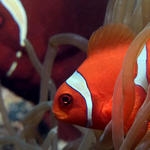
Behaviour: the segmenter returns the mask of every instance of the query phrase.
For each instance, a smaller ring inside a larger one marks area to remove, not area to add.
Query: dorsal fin
[[[112,47],[116,46],[120,44],[123,44],[131,42],[134,38],[135,36],[133,32],[125,25],[121,24],[111,24],[101,27],[95,31],[92,35],[89,40],[88,47],[88,55],[90,55],[98,51],[99,50],[103,49],[107,47]]]

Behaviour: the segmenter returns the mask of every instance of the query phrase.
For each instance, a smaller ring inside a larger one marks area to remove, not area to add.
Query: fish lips
[[[53,112],[55,116],[58,120],[65,120],[69,117],[68,116],[65,112],[54,111],[53,109]]]

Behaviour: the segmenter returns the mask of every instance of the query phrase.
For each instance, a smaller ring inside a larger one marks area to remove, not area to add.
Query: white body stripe
[[[25,46],[24,40],[26,39],[27,33],[27,16],[24,8],[21,2],[19,1],[21,0],[0,0],[0,1],[6,8],[10,13],[18,25],[19,26],[20,36],[20,42],[21,46]]]
[[[138,67],[137,70],[137,75],[134,81],[136,85],[139,85],[145,89],[146,92],[148,87],[147,74],[147,53],[146,44],[138,57],[137,62]]]
[[[12,75],[16,68],[18,64],[15,60],[10,67],[6,75],[8,76],[8,77]]]
[[[81,94],[84,98],[87,106],[87,119],[88,121],[87,126],[91,126],[92,124],[92,112],[93,106],[91,94],[88,88],[86,81],[82,75],[76,71],[75,71],[71,77],[66,80],[66,83],[71,87]]]

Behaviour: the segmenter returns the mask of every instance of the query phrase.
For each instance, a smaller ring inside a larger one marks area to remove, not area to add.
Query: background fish
[[[63,121],[87,127],[98,129],[104,129],[107,124],[111,119],[113,91],[116,80],[121,69],[123,60],[126,53],[130,44],[134,38],[134,34],[129,28],[124,25],[118,24],[111,24],[100,28],[95,32],[92,35],[89,41],[88,48],[88,57],[78,69],[74,72],[70,78],[69,78],[61,85],[56,94],[53,106],[53,111],[57,118]],[[137,111],[143,102],[145,98],[148,82],[147,78],[145,78],[147,74],[147,50],[145,45],[142,51],[137,60],[137,66],[135,66],[135,87],[136,93],[135,104],[133,109],[132,114],[127,126],[128,126],[132,123]]]

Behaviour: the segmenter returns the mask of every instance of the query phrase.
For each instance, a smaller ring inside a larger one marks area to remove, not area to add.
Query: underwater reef
[[[125,57],[123,61],[122,67],[117,79],[114,87],[112,107],[112,118],[103,131],[86,128],[74,125],[72,126],[62,125],[54,116],[52,110],[54,97],[58,86],[68,78],[82,61],[85,59],[88,46],[88,41],[87,39],[94,30],[102,25],[102,21],[98,21],[99,16],[93,18],[93,13],[91,16],[91,20],[87,18],[87,23],[81,19],[79,24],[74,24],[78,21],[76,17],[70,15],[78,8],[87,7],[87,11],[90,15],[90,10],[88,7],[96,9],[95,13],[99,12],[102,5],[104,6],[102,13],[105,11],[106,1],[102,1],[94,4],[90,3],[86,5],[85,1],[75,2],[64,1],[64,3],[56,0],[54,4],[47,0],[44,4],[45,12],[40,9],[41,4],[41,0],[28,2],[21,0],[22,4],[27,11],[30,20],[29,29],[26,36],[23,37],[24,45],[20,46],[19,40],[21,39],[19,33],[17,36],[14,32],[20,32],[23,30],[20,24],[20,30],[16,27],[9,27],[9,23],[5,19],[1,22],[6,23],[7,27],[2,24],[4,32],[0,39],[0,47],[4,55],[1,55],[0,64],[1,78],[1,83],[26,98],[36,99],[37,105],[33,105],[33,108],[19,121],[21,125],[21,129],[15,129],[12,125],[8,116],[8,113],[4,104],[4,99],[2,95],[2,84],[0,87],[0,108],[5,132],[0,137],[0,144],[5,149],[7,148],[19,150],[104,150],[147,150],[150,148],[149,117],[150,111],[149,107],[150,89],[148,84],[148,86],[145,98],[143,103],[134,116],[132,120],[132,113],[135,103],[134,73],[137,60],[145,44],[150,38],[150,27],[149,22],[150,18],[149,14],[150,6],[150,1],[146,0],[109,0],[107,4],[105,19],[103,15],[102,20],[104,19],[104,26],[110,24],[125,24],[135,33],[135,37],[129,46]],[[12,75],[5,77],[18,50],[23,51],[23,56],[17,60],[19,65],[23,65],[15,69]],[[48,133],[42,137],[37,130],[39,124],[43,118],[50,124],[50,129]],[[8,13],[1,3],[2,19],[4,14],[8,17],[13,25],[16,26],[15,22]],[[62,136],[69,132],[72,138],[66,139]],[[69,50],[75,51],[75,46],[78,53],[67,55]],[[58,54],[60,48],[64,49],[63,53]],[[38,17],[41,17],[41,24],[38,24]],[[56,19],[59,15],[67,18]],[[34,87],[38,86],[40,85],[39,89],[34,91]],[[46,7],[51,6],[54,12],[48,12],[52,9]],[[66,26],[63,22],[70,23],[71,25]],[[55,15],[49,16],[45,15],[50,13]],[[5,59],[7,59],[10,64],[5,63]],[[65,7],[69,8],[68,13],[66,11]],[[11,3],[8,2],[8,6],[12,6]],[[21,2],[18,0],[14,0],[14,2]],[[51,29],[47,28],[52,24]],[[27,93],[31,90],[31,95]],[[130,128],[126,128],[129,123]],[[70,46],[63,47],[63,45],[68,45]],[[48,20],[44,20],[47,16]],[[92,21],[92,25],[88,23]],[[62,63],[59,59],[63,59]],[[79,62],[73,66],[75,62]],[[64,66],[68,63],[68,67]],[[17,92],[19,88],[21,92]],[[38,96],[34,96],[35,92]],[[51,22],[49,18],[52,17]],[[65,71],[69,73],[64,74]],[[9,34],[9,37],[5,36]]]

